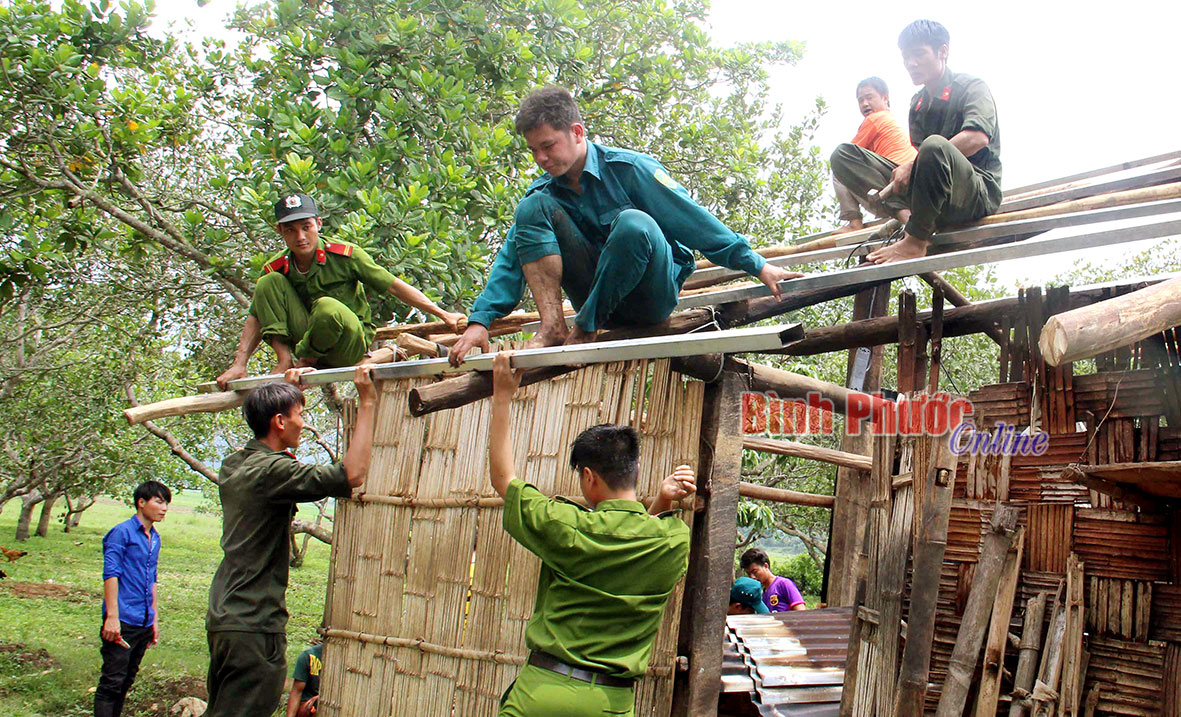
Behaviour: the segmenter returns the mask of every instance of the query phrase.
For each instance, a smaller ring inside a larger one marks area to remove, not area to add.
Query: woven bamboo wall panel
[[[1080,417],[1089,411],[1097,418],[1102,417],[1111,408],[1108,418],[1118,418],[1162,415],[1165,411],[1164,396],[1160,373],[1156,368],[1125,371],[1108,371],[1074,377],[1074,396],[1076,412]]]
[[[1029,506],[1027,516],[1026,546],[1023,559],[1024,565],[1027,570],[1062,574],[1066,572],[1067,559],[1071,550],[1074,527],[1074,508],[1072,504],[1042,503]]]
[[[1031,396],[1029,383],[1024,382],[1007,383],[988,385],[970,393],[968,397],[973,407],[975,423],[978,428],[990,429],[999,421],[1022,428],[1030,425]]]
[[[1090,634],[1147,643],[1153,600],[1153,583],[1141,581],[1123,580],[1090,576],[1086,584],[1086,624]]]
[[[1009,487],[1009,499],[1014,501],[1068,503],[1087,502],[1089,492],[1082,486],[1062,479],[1062,468],[1083,458],[1088,438],[1086,432],[1080,431],[1050,436],[1046,452],[1039,456],[1013,456],[1008,483]]]
[[[1157,640],[1164,640],[1181,643],[1181,585],[1156,584],[1153,589],[1152,600],[1152,627],[1150,631],[1150,638]]]
[[[1100,690],[1095,715],[1128,715],[1152,717],[1162,714],[1162,695],[1164,664],[1164,648],[1160,645],[1138,643],[1107,638],[1091,638],[1087,646],[1090,655],[1085,684],[1085,695],[1096,689]]]
[[[327,610],[328,628],[320,714],[329,717],[491,715],[525,657],[524,629],[534,607],[539,561],[510,538],[501,527],[503,509],[487,478],[488,400],[418,418],[409,415],[406,393],[424,380],[385,381],[379,403],[370,474],[361,501],[343,501],[337,511]],[[641,470],[636,493],[642,498],[652,496],[672,467],[683,462],[696,467],[703,385],[671,372],[666,361],[593,366],[519,390],[511,408],[517,474],[549,495],[580,496],[577,480],[568,466],[568,447],[578,432],[598,423],[630,424],[642,433]],[[681,594],[679,585],[666,610],[666,618],[654,649],[648,676],[637,685],[636,715],[666,715],[669,711]]]
[[[1168,526],[1159,522],[1141,522],[1149,519],[1141,514],[1117,511],[1079,510],[1074,518],[1074,538],[1073,549],[1085,563],[1087,575],[1145,581],[1165,581],[1169,579],[1169,545]]]

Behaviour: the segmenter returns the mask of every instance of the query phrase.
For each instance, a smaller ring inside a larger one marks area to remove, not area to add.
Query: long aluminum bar
[[[1041,207],[1081,198],[1131,189],[1148,187],[1181,179],[1181,167],[1174,166],[1144,174],[1116,179],[1100,183],[1074,187],[1051,193],[1002,203],[1000,209],[1006,212],[1012,212]]]
[[[511,363],[514,368],[533,368],[549,366],[592,364],[641,359],[667,358],[714,353],[731,354],[779,349],[804,335],[800,324],[787,324],[624,340],[519,350],[514,352]],[[446,358],[375,364],[372,370],[373,379],[386,379],[437,376],[447,373],[491,370],[494,352],[470,357],[457,368],[452,368]],[[356,366],[317,370],[302,377],[302,384],[315,385],[351,381],[355,374]],[[230,390],[241,390],[283,380],[281,373],[233,380],[229,385]]]
[[[865,266],[824,274],[813,275],[781,282],[780,289],[785,292],[813,290],[849,285],[868,284],[924,273],[987,263],[1040,256],[1181,234],[1181,220],[1174,220],[1096,233],[1046,239],[1030,240],[997,246],[978,248],[879,265]],[[766,296],[771,293],[765,286],[759,285],[685,297],[678,305],[678,310],[720,304]]]
[[[1007,190],[1005,194],[1010,196],[1092,178],[1095,177],[1176,159],[1181,159],[1181,151],[1174,151],[1154,156],[1114,165],[1100,169],[1092,170],[1056,179],[1048,180]]]
[[[965,228],[935,235],[938,243],[964,243],[1010,236],[1020,236],[1063,228],[1170,213],[1181,211],[1181,200],[1163,200],[1141,204],[1086,211]],[[882,242],[868,242],[860,247],[841,247],[769,259],[767,263],[782,267],[861,256],[876,247]],[[718,267],[695,271],[690,280],[705,278],[723,281],[746,276],[745,272]]]

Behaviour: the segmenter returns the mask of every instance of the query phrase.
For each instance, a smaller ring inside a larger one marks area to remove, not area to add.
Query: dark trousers
[[[206,717],[259,717],[271,715],[279,705],[286,675],[285,654],[287,643],[284,633],[209,632],[210,664],[207,679],[209,699]]]
[[[608,322],[625,325],[652,325],[665,320],[677,305],[680,286],[677,279],[679,268],[673,259],[671,246],[656,221],[646,213],[635,209],[621,210],[612,221],[607,241],[600,248],[587,239],[555,199],[539,192],[523,198],[516,211],[518,256],[523,265],[556,253],[562,257],[562,287],[578,312],[576,324],[585,331],[599,330]]]
[[[930,241],[935,232],[946,228],[969,223],[995,212],[1001,202],[1001,188],[991,175],[977,168],[945,138],[933,134],[920,145],[913,167],[908,191],[890,196],[881,203],[892,212],[907,208],[913,213],[906,227],[907,232],[917,238]],[[890,181],[897,164],[862,147],[847,143],[838,146],[831,156],[830,163],[834,178],[857,197],[867,196],[870,189],[882,190]]]
[[[153,631],[151,626],[139,627],[121,622],[121,633],[124,640],[130,645],[130,649],[123,647],[117,643],[101,640],[101,653],[103,660],[101,676],[95,693],[94,712],[96,717],[120,717],[125,697],[133,683],[143,656],[152,638]]]

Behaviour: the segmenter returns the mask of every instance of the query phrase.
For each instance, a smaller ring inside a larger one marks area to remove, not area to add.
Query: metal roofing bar
[[[1149,165],[1175,159],[1181,159],[1181,151],[1174,151],[1154,156],[1114,165],[1100,169],[1092,170],[1056,179],[1048,180],[1007,190],[1005,194],[1014,195],[1092,178],[1094,177]]]
[[[1174,166],[1144,174],[1112,180],[1105,182],[1066,189],[1060,191],[1008,202],[1002,202],[1001,207],[1005,212],[1011,212],[1040,207],[1080,198],[1130,189],[1147,187],[1174,181],[1181,178],[1181,167]]]
[[[803,336],[800,324],[791,324],[726,330],[518,350],[514,352],[511,363],[514,368],[532,368],[550,366],[603,363],[628,360],[666,358],[713,353],[740,353],[778,349]],[[371,372],[374,379],[422,377],[477,370],[491,370],[496,352],[468,357],[458,368],[451,367],[446,358],[375,364]],[[317,370],[302,377],[302,384],[317,385],[353,380],[356,366]],[[229,385],[230,390],[240,390],[283,380],[281,373],[233,380]]]
[[[781,282],[780,289],[785,292],[821,289],[853,284],[869,284],[924,273],[980,264],[1039,256],[1181,234],[1181,220],[1173,219],[1168,221],[1094,233],[1046,239],[1029,240],[997,246],[970,249],[886,264],[863,266],[836,272],[813,275]],[[683,309],[720,304],[766,296],[770,294],[766,286],[759,285],[690,296],[683,298],[676,308]]]
[[[1181,200],[1161,200],[1147,203],[1102,209],[1088,210],[1072,213],[971,227],[937,234],[935,239],[940,243],[963,243],[1009,236],[1023,235],[1055,229],[1163,214],[1181,211]],[[881,243],[877,241],[854,247],[847,246],[767,259],[767,263],[784,267],[863,255]],[[712,267],[694,272],[692,279],[709,278],[724,280],[746,276],[745,272],[718,267]]]

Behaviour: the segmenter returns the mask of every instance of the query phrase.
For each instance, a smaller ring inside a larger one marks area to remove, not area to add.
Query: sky
[[[1176,150],[1181,101],[1181,87],[1169,80],[1167,67],[1178,67],[1177,29],[1181,26],[1181,3],[1135,0],[1116,3],[995,0],[989,3],[945,2],[793,2],[789,0],[713,0],[709,20],[712,40],[721,47],[751,41],[788,39],[806,43],[804,58],[795,66],[775,68],[770,79],[774,101],[783,105],[787,123],[801,120],[820,95],[829,105],[815,140],[825,154],[854,135],[861,119],[854,98],[857,81],[876,74],[890,86],[892,107],[904,125],[909,99],[915,90],[903,68],[896,44],[899,31],[913,19],[926,18],[941,21],[950,32],[949,68],[980,77],[988,84],[997,102],[1002,144],[1003,184],[1006,189]],[[166,0],[157,4],[158,22],[191,20],[200,35],[225,35],[225,22],[238,0],[212,0],[200,8],[195,0]],[[998,272],[1005,281],[1036,284],[1049,269],[1047,262],[998,264]],[[1150,241],[1090,253],[1107,262],[1151,246]],[[1065,268],[1076,255],[1055,255],[1051,268]]]

